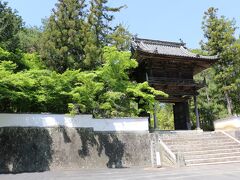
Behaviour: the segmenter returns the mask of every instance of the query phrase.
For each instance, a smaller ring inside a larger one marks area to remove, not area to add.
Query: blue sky
[[[201,28],[201,24],[204,11],[211,7],[211,6],[219,8],[219,14],[230,18],[235,18],[237,22],[237,26],[240,26],[240,1],[238,0],[109,0],[111,5],[116,6],[125,4],[129,7],[122,10],[120,13],[116,14],[115,23],[122,23],[127,26],[130,32],[134,34],[138,34],[138,37],[172,41],[179,41],[180,38],[186,43],[189,48],[199,48],[199,42],[203,37]],[[6,0],[12,8],[16,9],[23,18],[26,24],[32,26],[36,25],[41,26],[41,19],[49,16],[53,7],[57,0]],[[236,33],[239,34],[239,29]]]

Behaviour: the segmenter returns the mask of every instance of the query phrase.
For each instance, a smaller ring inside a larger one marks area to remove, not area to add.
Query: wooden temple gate
[[[217,61],[218,57],[216,56],[204,56],[197,54],[191,52],[186,48],[184,43],[171,42],[154,40],[135,38],[132,42],[132,57],[136,59],[139,64],[138,68],[134,71],[133,75],[137,82],[141,82],[148,81],[149,84],[156,89],[163,91],[170,96],[167,98],[161,97],[157,97],[157,101],[165,103],[174,103],[173,109],[174,115],[174,122],[175,130],[184,130],[191,129],[190,121],[189,116],[189,109],[188,100],[193,97],[194,99],[196,118],[196,125],[197,129],[200,129],[199,117],[198,113],[197,104],[197,98],[198,92],[197,92],[200,88],[204,87],[204,83],[198,83],[194,81],[193,76],[198,73],[207,68]],[[156,117],[154,125],[156,129]]]

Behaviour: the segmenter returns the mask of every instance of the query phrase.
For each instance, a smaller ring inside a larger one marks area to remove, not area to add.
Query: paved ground
[[[56,180],[54,179],[63,180],[141,180],[145,179],[152,180],[170,180],[175,179],[180,180],[182,179],[191,180],[240,180],[240,164],[230,164],[214,165],[193,167],[175,168],[161,168],[157,169],[147,168],[134,168],[112,169],[90,169],[72,170],[56,171],[37,173],[25,173],[13,175],[11,174],[6,174],[0,175],[0,180]]]

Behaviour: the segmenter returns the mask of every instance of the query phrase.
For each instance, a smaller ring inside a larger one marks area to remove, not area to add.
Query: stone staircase
[[[192,166],[201,165],[214,164],[229,163],[240,162],[240,143],[239,143],[225,134],[221,132],[178,132],[174,131],[171,133],[163,133],[159,136],[161,141],[177,156],[182,156],[185,162],[184,162],[186,166]]]

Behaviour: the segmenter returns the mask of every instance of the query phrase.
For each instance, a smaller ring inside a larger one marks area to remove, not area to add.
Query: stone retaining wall
[[[151,166],[150,134],[146,132],[142,133],[131,133],[95,132],[91,129],[63,127],[53,127],[49,128],[33,127],[0,127],[0,173],[8,173],[31,172],[51,170],[65,168],[69,169],[82,168],[112,168],[138,166]]]

